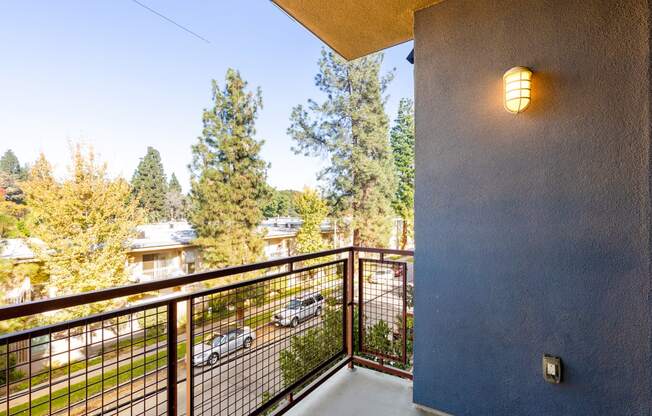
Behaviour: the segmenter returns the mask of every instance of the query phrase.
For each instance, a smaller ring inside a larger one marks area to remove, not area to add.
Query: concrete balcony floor
[[[416,408],[412,401],[412,382],[371,370],[357,367],[353,371],[345,368],[338,372],[307,396],[286,414],[293,416],[347,416],[351,415],[356,416],[417,416],[432,416],[432,414]]]

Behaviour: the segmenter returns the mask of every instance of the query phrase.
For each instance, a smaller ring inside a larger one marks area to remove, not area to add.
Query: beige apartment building
[[[201,269],[201,254],[198,246],[193,244],[196,234],[188,222],[183,221],[141,225],[137,227],[137,236],[129,246],[127,265],[130,274],[130,282],[143,282],[191,274]],[[295,239],[302,222],[297,218],[274,218],[263,221],[258,230],[264,234],[264,254],[267,259],[275,259],[295,255]],[[34,244],[43,244],[39,239],[5,239],[0,246],[0,259],[16,263],[28,263],[37,261],[36,253],[30,248]],[[4,288],[4,303],[17,303],[33,300],[32,282],[27,278],[18,287]],[[334,242],[334,231],[329,221],[322,223],[322,236],[327,241]]]

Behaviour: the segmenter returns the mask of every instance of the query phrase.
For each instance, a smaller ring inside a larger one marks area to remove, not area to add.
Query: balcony
[[[354,370],[342,369],[311,394],[289,411],[286,415],[297,416],[305,415],[318,416],[343,415],[372,416],[391,415],[412,416],[433,414],[417,408],[412,402],[412,383],[404,379],[364,368],[355,368]]]
[[[261,415],[266,414],[352,414],[342,409],[356,409],[356,399],[368,403],[356,414],[421,414],[411,404],[411,285],[410,251],[361,248],[344,248],[201,273],[0,308],[1,320],[14,320],[37,316],[59,317],[94,309],[102,312],[41,326],[27,323],[26,329],[0,336],[0,415],[161,414]],[[145,303],[135,300],[143,294],[178,288],[185,288]]]

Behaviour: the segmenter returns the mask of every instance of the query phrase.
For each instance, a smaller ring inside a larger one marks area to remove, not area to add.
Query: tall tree
[[[8,149],[3,155],[0,159],[0,172],[3,172],[9,174],[17,180],[21,180],[24,179],[25,173],[19,162],[17,157],[11,149]]]
[[[182,191],[182,188],[175,174],[172,173],[167,192],[166,199],[167,214],[169,219],[173,220],[177,220],[186,218],[186,213],[187,203],[186,198]]]
[[[133,175],[131,183],[132,187],[132,193],[138,202],[138,206],[144,209],[149,222],[159,222],[168,219],[168,213],[166,207],[167,185],[167,181],[159,151],[149,146],[146,154],[141,160]]]
[[[2,196],[4,200],[20,204],[24,203],[24,194],[18,182],[26,179],[26,169],[21,166],[16,156],[10,148],[0,158],[0,196]]]
[[[130,185],[124,180],[107,178],[106,165],[97,161],[92,150],[84,151],[79,145],[72,150],[72,161],[69,177],[60,182],[53,178],[51,167],[42,154],[30,172],[30,178],[25,184],[27,202],[31,209],[32,230],[45,244],[47,248],[35,246],[35,250],[51,276],[50,285],[56,289],[58,294],[73,294],[127,283],[125,243],[135,235],[135,227],[140,222],[139,211],[130,195]],[[82,315],[102,310],[106,305],[93,304],[68,311],[73,315]]]
[[[415,144],[414,121],[414,108],[412,100],[405,98],[399,102],[398,114],[390,133],[390,138],[397,181],[397,187],[393,202],[393,206],[396,213],[402,220],[403,225],[400,240],[400,249],[406,249],[409,238],[413,236],[414,212],[415,166]]]
[[[395,189],[394,173],[388,135],[389,123],[384,107],[386,99],[384,95],[386,87],[393,77],[393,72],[381,77],[382,54],[376,54],[348,62],[334,53],[324,49],[319,63],[319,73],[315,76],[316,85],[328,97],[321,105],[310,99],[305,109],[301,104],[294,108],[291,115],[291,125],[288,132],[298,144],[294,152],[314,156],[330,156],[330,165],[319,174],[319,179],[327,182],[325,191],[336,217],[343,219],[351,226],[354,245],[377,246],[386,246],[389,240],[392,212],[391,202]]]
[[[247,84],[236,70],[230,69],[226,73],[224,89],[220,89],[216,81],[212,80],[212,97],[213,107],[203,111],[203,131],[196,144],[192,148],[193,160],[191,166],[191,206],[189,218],[198,235],[197,243],[201,246],[204,264],[210,267],[222,267],[228,265],[249,263],[260,259],[263,253],[263,239],[256,229],[262,219],[262,207],[267,196],[266,174],[268,166],[259,156],[263,142],[255,139],[255,121],[262,104],[261,90],[257,89],[256,93],[246,91]]]
[[[181,185],[176,176],[175,173],[172,173],[168,186],[168,190],[177,192],[182,193],[182,189]]]
[[[297,213],[294,204],[294,199],[300,192],[293,190],[277,190],[270,187],[270,196],[263,208],[263,214],[265,218],[282,217],[292,217],[297,215]]]
[[[322,237],[321,230],[321,225],[328,213],[328,208],[325,202],[315,190],[307,188],[295,197],[295,206],[298,213],[302,220],[302,224],[296,236],[296,249],[298,253],[309,253],[327,249],[327,244]]]

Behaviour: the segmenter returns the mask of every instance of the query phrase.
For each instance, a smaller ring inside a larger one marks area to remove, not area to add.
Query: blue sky
[[[174,171],[187,191],[189,175],[187,165],[191,159],[190,147],[201,132],[201,112],[210,102],[210,80],[214,78],[221,82],[228,67],[238,68],[251,87],[260,86],[263,92],[264,107],[257,124],[257,138],[265,140],[262,157],[272,164],[268,177],[269,184],[282,189],[316,185],[316,173],[325,162],[292,154],[292,141],[286,134],[291,108],[309,98],[321,98],[313,82],[322,43],[267,0],[207,1],[139,0],[211,41],[207,44],[127,0],[72,1],[68,0],[0,0],[0,152],[11,147],[22,162],[34,161],[41,150],[55,166],[58,175],[65,174],[69,156],[68,142],[80,142],[92,145],[109,166],[110,174],[129,178],[148,145],[160,150],[167,175]],[[388,115],[394,119],[399,98],[413,96],[413,68],[405,59],[412,47],[411,42],[386,50],[385,69],[396,68],[396,77],[389,89]]]

